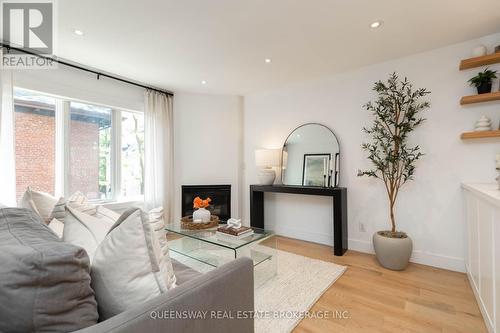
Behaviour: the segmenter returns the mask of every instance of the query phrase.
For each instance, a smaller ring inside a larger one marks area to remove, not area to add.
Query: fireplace
[[[193,199],[198,196],[203,199],[209,196],[212,200],[209,209],[211,214],[219,216],[220,221],[226,222],[231,216],[231,185],[182,185],[182,216],[193,215]]]

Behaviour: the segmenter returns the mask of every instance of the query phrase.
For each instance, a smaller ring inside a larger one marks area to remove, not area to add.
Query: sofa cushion
[[[96,324],[98,318],[97,307],[93,291],[90,284],[90,268],[88,256],[82,248],[60,241],[32,210],[18,208],[5,208],[0,210],[0,301],[0,332],[70,332]]]
[[[96,250],[92,265],[92,285],[95,291],[99,307],[100,320],[109,318],[121,312],[159,296],[175,286],[175,276],[169,256],[164,254],[147,215],[137,208],[132,208],[123,213]]]
[[[39,215],[46,224],[50,222],[53,210],[58,200],[53,196],[48,193],[33,190],[29,187],[27,187],[26,190],[20,200],[19,205],[20,208],[25,208],[30,209]]]

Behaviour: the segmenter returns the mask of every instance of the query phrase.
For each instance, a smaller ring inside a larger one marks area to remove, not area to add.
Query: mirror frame
[[[284,184],[284,175],[283,171],[284,161],[283,159],[284,155],[284,150],[286,143],[292,134],[297,130],[305,126],[310,125],[318,125],[323,127],[330,131],[335,139],[337,143],[338,147],[338,153],[333,157],[335,165],[334,166],[333,185],[331,179],[328,187],[325,188],[334,188],[338,186],[340,179],[340,153],[341,151],[340,146],[340,142],[332,129],[327,126],[320,123],[310,122],[312,123],[306,123],[299,126],[293,129],[286,138],[282,146],[281,153],[281,161],[280,165],[281,179],[282,184],[286,186],[294,186],[309,187],[302,185],[290,185]]]

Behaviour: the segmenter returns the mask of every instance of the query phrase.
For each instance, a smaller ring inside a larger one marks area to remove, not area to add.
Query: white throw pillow
[[[92,262],[96,249],[113,225],[113,222],[106,219],[96,217],[82,212],[66,204],[66,215],[64,220],[63,241],[82,247],[86,250],[91,263]]]
[[[121,215],[101,205],[96,207],[96,212],[95,216],[99,218],[104,219],[114,224],[119,218]]]
[[[50,228],[61,240],[63,236],[64,224],[64,223],[55,218],[53,218],[48,225],[49,229]]]
[[[148,216],[149,214],[149,220],[151,224],[155,234],[159,242],[161,247],[164,254],[168,255],[169,251],[168,244],[167,245],[166,235],[165,224],[163,216],[164,214],[163,207],[159,207],[149,211]]]
[[[53,209],[58,200],[53,196],[48,193],[33,190],[28,186],[20,201],[18,207],[30,209],[40,216],[45,223],[47,224],[51,221],[51,217]]]
[[[149,222],[149,217],[137,208],[132,208],[123,213],[96,250],[91,269],[92,286],[96,294],[96,298],[99,305],[100,319],[104,320],[135,306],[154,298],[170,289],[175,287],[175,277],[169,255],[164,254],[154,231],[153,224]]]
[[[83,212],[89,215],[95,215],[97,211],[97,206],[89,202],[88,198],[82,193],[78,191],[79,192],[76,192],[72,195],[70,197],[67,201],[66,205],[77,210],[81,212]]]

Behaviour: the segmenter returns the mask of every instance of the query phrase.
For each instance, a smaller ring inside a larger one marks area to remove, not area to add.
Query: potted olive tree
[[[429,107],[429,103],[420,99],[431,92],[423,88],[419,89],[413,89],[412,84],[405,78],[401,81],[397,74],[393,73],[386,82],[379,81],[375,83],[373,90],[378,94],[378,98],[372,102],[368,102],[363,108],[372,113],[375,119],[371,128],[363,128],[364,132],[371,136],[372,142],[363,144],[362,149],[368,152],[368,158],[373,164],[373,169],[358,172],[358,176],[367,176],[379,179],[384,183],[388,198],[391,229],[376,232],[373,236],[373,243],[377,259],[384,267],[395,270],[402,270],[407,266],[412,252],[412,239],[405,233],[396,229],[395,209],[396,203],[402,185],[413,178],[416,162],[423,154],[418,146],[411,146],[408,142],[409,135],[425,120],[419,116],[420,112]]]
[[[477,89],[478,94],[490,93],[492,89],[492,84],[493,80],[497,78],[496,73],[497,75],[497,71],[493,71],[486,68],[483,72],[479,72],[476,76],[472,77],[469,81],[470,85],[475,86]]]

